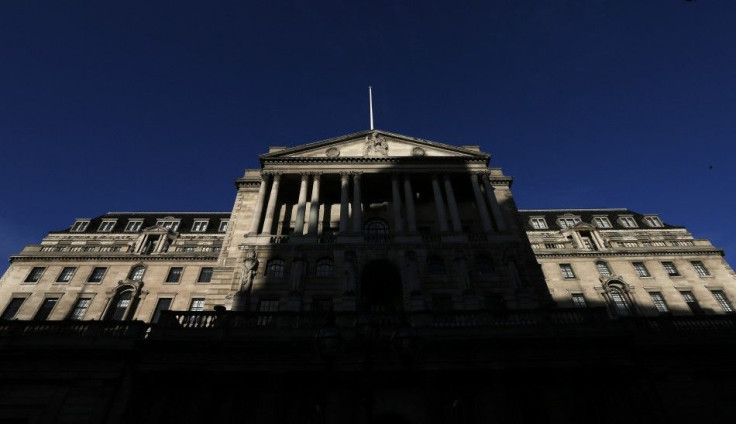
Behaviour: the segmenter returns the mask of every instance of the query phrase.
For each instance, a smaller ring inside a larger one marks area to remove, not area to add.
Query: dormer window
[[[117,221],[113,220],[104,220],[100,225],[98,228],[98,232],[111,232],[115,226]]]
[[[180,221],[175,219],[161,219],[157,221],[157,225],[175,232],[177,231],[180,223]]]
[[[619,216],[618,221],[623,227],[630,228],[637,228],[638,226],[636,222],[632,216]]]
[[[547,229],[548,227],[545,218],[541,217],[531,217],[530,219],[530,223],[533,229]]]
[[[124,231],[127,232],[137,232],[141,229],[143,222],[142,220],[129,220],[126,226]]]
[[[192,226],[192,232],[205,232],[208,226],[208,221],[206,220],[195,220]]]
[[[574,226],[581,221],[580,218],[576,217],[559,217],[558,220],[558,225],[562,228],[570,228]]]
[[[220,232],[226,232],[228,227],[229,221],[227,220],[221,220],[218,230]]]
[[[594,217],[593,219],[593,223],[596,227],[601,228],[611,228],[612,226],[608,218],[606,217]]]
[[[71,229],[71,232],[84,232],[87,228],[89,224],[90,221],[86,220],[77,220]]]
[[[645,223],[650,227],[663,227],[663,225],[661,221],[658,217],[654,216],[645,216],[643,219],[644,223]]]

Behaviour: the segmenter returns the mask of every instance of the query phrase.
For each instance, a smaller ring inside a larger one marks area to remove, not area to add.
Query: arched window
[[[607,263],[603,261],[597,261],[596,263],[596,267],[598,271],[600,276],[605,277],[611,276],[612,274],[610,269]]]
[[[133,267],[130,272],[129,277],[131,280],[138,281],[142,281],[145,270],[145,266],[139,265],[134,267]]]
[[[381,219],[375,218],[366,222],[364,226],[364,234],[370,236],[384,236],[389,234],[389,227],[386,221]]]
[[[475,270],[476,274],[481,275],[488,275],[492,274],[494,270],[493,263],[491,259],[485,256],[479,256],[475,258]]]
[[[609,285],[609,292],[612,303],[612,305],[617,316],[624,317],[632,315],[631,307],[628,301],[626,294],[622,288],[617,285]]]
[[[115,301],[114,308],[112,312],[111,319],[115,321],[122,321],[125,317],[127,311],[130,306],[133,295],[132,291],[125,291],[118,296]]]
[[[446,270],[444,261],[441,257],[437,256],[430,256],[427,260],[427,273],[434,275],[445,274]]]
[[[322,258],[317,261],[316,266],[316,277],[332,277],[334,274],[334,263],[332,259],[328,258]]]
[[[278,259],[273,259],[269,260],[267,265],[265,274],[267,277],[282,278],[284,275],[285,264],[284,260],[276,258]]]

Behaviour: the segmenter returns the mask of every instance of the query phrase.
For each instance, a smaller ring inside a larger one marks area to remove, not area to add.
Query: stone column
[[[392,196],[394,215],[394,232],[399,233],[403,232],[403,225],[401,213],[401,202],[400,198],[399,177],[395,172],[392,176]]]
[[[492,226],[489,215],[486,203],[482,196],[480,189],[478,179],[478,175],[475,173],[471,173],[470,177],[476,205],[481,218],[482,225],[485,232],[489,232],[492,231]]]
[[[320,205],[319,204],[320,178],[320,173],[314,173],[313,178],[312,193],[310,203],[309,223],[308,234],[311,235],[316,236],[318,232],[319,214]]]
[[[341,172],[341,196],[340,219],[340,223],[339,232],[344,235],[348,230],[348,225],[349,203],[348,197],[349,183],[349,174],[346,172]]]
[[[438,180],[438,176],[434,173],[432,176],[432,182],[437,218],[439,222],[441,232],[444,233],[448,232],[447,219],[444,206],[444,202]]]
[[[266,210],[264,222],[263,227],[261,234],[267,235],[271,233],[273,224],[273,220],[276,207],[277,197],[279,186],[280,178],[280,174],[276,173],[273,177],[273,181],[271,190]]]
[[[415,210],[413,194],[413,190],[411,184],[410,176],[408,174],[404,176],[404,191],[407,214],[408,227],[410,233],[416,233],[417,229],[416,222],[416,214]]]
[[[299,194],[298,203],[295,222],[294,234],[299,235],[303,235],[304,233],[305,211],[306,209],[306,202],[308,182],[309,177],[308,173],[302,173],[301,178],[300,190]]]
[[[361,174],[357,172],[353,174],[354,191],[353,189],[353,218],[352,216],[353,224],[353,232],[358,233],[362,232],[362,226],[361,191],[360,186]]]
[[[265,194],[267,187],[269,178],[269,174],[263,173],[258,195],[250,227],[249,234],[257,234],[263,209],[263,205],[265,200]]]
[[[458,233],[462,232],[462,228],[459,216],[459,213],[451,182],[449,175],[444,175],[444,179],[445,191],[447,197],[453,230],[454,232]]]
[[[499,205],[494,193],[494,189],[491,185],[487,174],[482,175],[482,176],[482,183],[485,189],[485,193],[488,201],[491,208],[492,213],[496,223],[498,231],[506,231],[506,225]]]

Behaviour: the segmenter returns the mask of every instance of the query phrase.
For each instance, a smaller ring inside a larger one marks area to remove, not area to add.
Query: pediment
[[[447,157],[488,160],[489,155],[469,148],[455,146],[378,130],[372,130],[279,150],[261,156],[261,160],[300,159],[334,159],[338,160],[342,158],[390,158],[413,157],[417,158],[426,157]]]

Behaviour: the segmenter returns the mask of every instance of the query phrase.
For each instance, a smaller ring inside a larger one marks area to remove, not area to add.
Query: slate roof
[[[523,226],[526,231],[541,231],[558,230],[563,229],[557,223],[558,217],[568,214],[580,217],[582,222],[594,225],[593,220],[594,217],[607,217],[612,226],[611,228],[602,228],[605,230],[628,230],[657,229],[670,229],[683,228],[685,227],[671,225],[666,223],[661,219],[663,227],[651,227],[642,220],[646,216],[659,216],[655,214],[643,214],[624,208],[619,209],[553,209],[531,210],[519,210]],[[621,215],[633,217],[639,226],[634,228],[622,226],[616,219]],[[532,227],[530,221],[529,217],[544,217],[548,227],[547,229],[537,229]]]
[[[195,220],[204,219],[209,219],[209,224],[204,232],[194,232],[194,234],[212,234],[219,233],[218,229],[221,219],[230,219],[230,212],[108,212],[106,214],[89,219],[90,222],[85,231],[77,232],[79,231],[70,232],[74,223],[65,229],[57,231],[52,231],[49,233],[100,234],[97,230],[101,222],[105,220],[117,219],[117,223],[111,232],[102,232],[105,234],[124,233],[131,234],[124,231],[129,220],[143,220],[142,230],[143,229],[156,225],[157,220],[172,217],[180,221],[177,233],[192,233],[191,229]],[[79,218],[75,221],[88,220]]]

